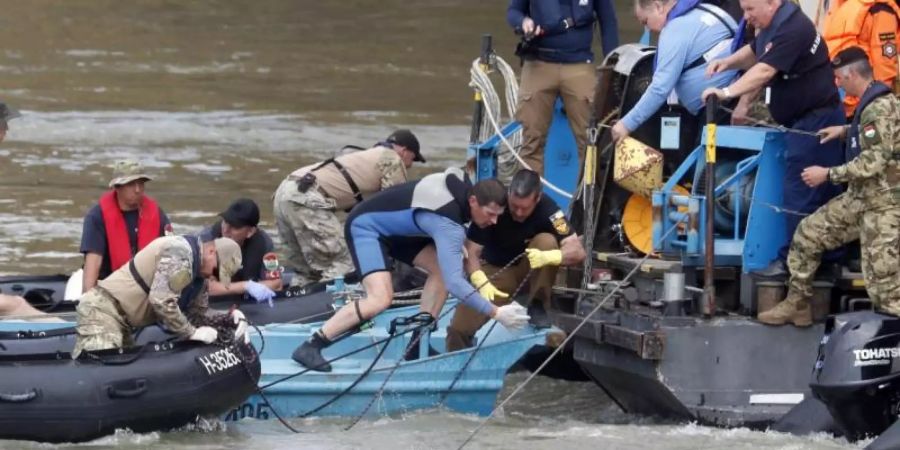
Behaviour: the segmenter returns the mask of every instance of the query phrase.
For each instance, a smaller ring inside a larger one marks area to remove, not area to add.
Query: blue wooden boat
[[[386,347],[376,345],[331,363],[334,371],[327,373],[309,371],[293,378],[278,382],[305,369],[289,358],[296,346],[318,328],[320,324],[270,325],[262,329],[262,336],[253,336],[255,346],[262,349],[262,377],[259,384],[267,398],[255,395],[225,416],[225,420],[237,420],[249,417],[264,419],[274,418],[273,410],[283,417],[330,416],[387,415],[442,406],[458,412],[486,415],[492,410],[508,370],[534,346],[544,344],[547,330],[538,330],[528,327],[517,332],[510,332],[500,325],[488,324],[476,335],[482,347],[445,353],[446,326],[451,315],[446,313],[430,336],[430,345],[442,354],[411,361],[400,361],[410,340],[411,332],[390,339]],[[412,316],[418,312],[418,306],[391,309],[373,320],[374,326],[334,344],[322,353],[330,359],[387,339],[391,323],[395,318]],[[319,411],[309,413],[337,396],[341,397]],[[421,354],[427,355],[427,344],[423,338],[419,346]],[[382,349],[382,354],[371,369],[367,370]],[[352,383],[358,383],[348,392],[341,395]],[[445,312],[456,303],[448,301]]]

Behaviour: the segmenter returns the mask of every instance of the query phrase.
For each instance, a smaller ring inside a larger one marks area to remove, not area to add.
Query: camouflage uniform
[[[765,322],[792,308],[806,310],[813,292],[811,284],[823,251],[834,249],[859,238],[862,251],[862,265],[868,293],[879,310],[900,316],[900,208],[900,123],[900,101],[894,95],[884,95],[871,102],[862,113],[859,128],[860,154],[849,163],[829,169],[829,180],[835,183],[848,182],[848,190],[802,220],[793,238],[787,261],[791,274],[788,294],[780,311],[761,313],[759,319]]]
[[[291,284],[301,285],[346,274],[354,269],[344,238],[343,226],[338,216],[339,210],[351,208],[356,203],[349,188],[340,191],[323,186],[320,179],[304,192],[298,190],[298,181],[310,168],[304,168],[287,177],[275,192],[273,210],[282,244],[286,265],[297,272]],[[396,152],[382,147],[375,147],[382,151],[373,164],[366,162],[364,152],[351,153],[339,159],[351,174],[356,170],[368,171],[368,176],[353,177],[364,199],[378,191],[406,181],[406,168]],[[338,181],[343,187],[347,182],[341,177]]]
[[[159,238],[135,256],[135,265],[145,282],[149,282],[150,292],[146,295],[134,279],[128,265],[123,266],[83,295],[76,309],[77,314],[76,343],[71,357],[76,358],[83,350],[97,350],[126,347],[133,344],[132,337],[133,329],[157,323],[164,325],[168,331],[185,338],[190,337],[197,327],[226,323],[230,319],[224,314],[207,318],[208,302],[208,282],[204,282],[190,303],[187,312],[182,312],[179,306],[180,293],[193,281],[192,273],[193,255],[190,246],[185,238],[178,236]],[[216,239],[216,245],[219,262],[220,281],[227,285],[231,276],[241,267],[240,247],[229,239]],[[146,268],[148,261],[155,261],[155,267]],[[159,258],[147,255],[157,253]],[[153,276],[146,276],[151,270]]]

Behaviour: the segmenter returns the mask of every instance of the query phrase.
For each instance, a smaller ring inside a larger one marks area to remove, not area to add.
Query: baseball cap
[[[398,129],[388,136],[386,140],[389,143],[400,145],[409,149],[416,155],[413,161],[426,162],[425,158],[421,155],[419,142],[415,135],[409,129]]]
[[[257,226],[260,219],[260,212],[257,204],[252,200],[248,198],[241,198],[234,201],[226,210],[219,214],[229,225],[237,227],[252,226]]]
[[[4,103],[0,103],[0,120],[4,121],[8,121],[16,118],[21,117],[21,115],[18,110],[10,107]]]
[[[143,166],[139,161],[133,160],[120,160],[115,163],[113,170],[113,177],[109,183],[109,187],[112,188],[122,185],[124,185],[139,179],[152,180],[152,177],[147,175]]]
[[[216,238],[214,243],[217,255],[218,265],[218,278],[221,283],[227,287],[230,283],[232,278],[237,271],[241,269],[242,261],[242,257],[241,250],[237,243],[231,239],[227,238]]]
[[[833,69],[837,69],[859,61],[868,61],[868,56],[864,50],[859,47],[853,46],[840,51],[832,60],[831,63]]]

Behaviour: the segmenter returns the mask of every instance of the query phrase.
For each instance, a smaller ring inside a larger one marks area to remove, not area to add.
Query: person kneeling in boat
[[[227,286],[232,276],[241,266],[241,254],[239,246],[229,238],[214,239],[208,235],[196,236],[166,236],[155,240],[139,252],[129,261],[82,296],[77,307],[77,335],[72,357],[77,358],[82,351],[122,348],[132,344],[132,330],[157,323],[177,336],[206,343],[216,342],[218,331],[210,325],[224,324],[231,319],[236,326],[234,334],[235,340],[246,339],[247,321],[237,308],[228,314],[207,317],[208,303],[208,278],[217,273],[218,280]]]
[[[293,359],[309,369],[326,372],[332,369],[320,352],[337,338],[380,313],[390,306],[393,295],[389,256],[423,269],[429,273],[422,292],[421,310],[435,317],[442,309],[448,292],[475,311],[495,319],[508,328],[522,328],[529,318],[523,307],[515,303],[499,307],[494,306],[466,281],[463,270],[463,245],[465,238],[465,223],[470,221],[479,227],[495,225],[506,204],[505,186],[495,179],[483,180],[472,186],[460,169],[449,169],[445,172],[429,175],[420,180],[407,183],[385,190],[354,208],[345,226],[345,235],[354,264],[362,279],[367,296],[342,308],[293,353]]]
[[[294,171],[281,184],[275,192],[273,210],[279,234],[283,243],[287,267],[296,271],[291,284],[297,286],[343,276],[353,269],[347,246],[341,236],[341,226],[337,211],[349,210],[363,200],[384,189],[407,181],[407,169],[416,161],[425,163],[418,140],[410,130],[399,129],[371,148],[342,155]]]
[[[521,169],[513,177],[509,185],[507,210],[498,218],[497,224],[486,228],[469,227],[466,245],[466,268],[473,285],[480,286],[479,293],[496,305],[507,304],[511,301],[509,297],[534,269],[537,276],[530,281],[528,314],[536,327],[550,327],[549,318],[546,312],[549,308],[551,291],[559,265],[579,265],[587,255],[582,244],[572,229],[560,208],[550,197],[542,195],[540,175],[531,170]],[[453,351],[473,346],[474,333],[485,324],[487,318],[466,305],[458,305],[447,331],[447,351]],[[506,269],[501,269],[518,258],[519,262]],[[489,281],[496,274],[496,279]]]
[[[860,238],[863,272],[869,297],[879,310],[900,317],[900,202],[900,103],[887,85],[873,80],[873,70],[864,51],[857,47],[851,47],[838,53],[832,62],[838,83],[848,94],[860,99],[850,125],[829,127],[819,131],[823,142],[845,137],[846,164],[832,167],[809,166],[800,175],[810,187],[826,183],[848,183],[847,191],[831,200],[801,221],[793,237],[787,259],[790,274],[787,297],[774,308],[757,315],[760,322],[772,325],[780,325],[790,322],[797,326],[808,326],[812,324],[810,299],[813,295],[812,281],[824,252]]]
[[[241,198],[231,203],[227,209],[220,214],[221,219],[205,231],[215,238],[225,237],[234,240],[241,248],[243,267],[236,272],[228,286],[212,278],[209,284],[209,293],[211,297],[233,297],[239,303],[245,293],[258,302],[271,301],[282,287],[281,278],[268,279],[265,277],[264,258],[275,250],[272,240],[266,232],[258,227],[260,216],[258,205],[250,198]]]

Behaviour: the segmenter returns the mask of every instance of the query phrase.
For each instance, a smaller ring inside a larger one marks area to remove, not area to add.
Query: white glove
[[[529,321],[530,317],[527,313],[527,309],[515,302],[510,303],[510,304],[499,307],[498,308],[494,318],[496,320],[508,329],[516,330],[524,327]]]
[[[191,340],[203,342],[207,344],[211,344],[217,340],[218,334],[217,329],[207,326],[202,326],[195,329],[195,330],[189,339]]]
[[[234,333],[234,338],[235,342],[239,341],[242,337],[245,344],[249,344],[250,339],[248,332],[247,334],[248,323],[244,314],[238,309],[234,309],[231,313],[231,317],[232,317],[236,326]]]

